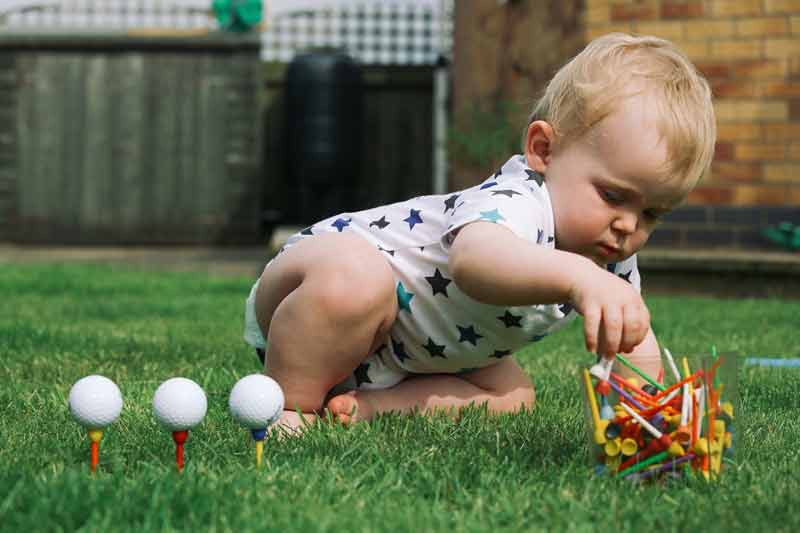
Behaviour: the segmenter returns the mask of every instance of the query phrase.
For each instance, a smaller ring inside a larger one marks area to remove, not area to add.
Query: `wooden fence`
[[[294,202],[298,184],[285,168],[285,65],[258,61],[258,40],[215,36],[182,38],[49,34],[45,35],[0,35],[0,240],[24,243],[88,244],[245,243],[263,242],[274,225],[311,223]],[[430,193],[432,174],[432,67],[366,66],[363,71],[363,146],[357,195],[348,207],[362,208]]]
[[[251,242],[259,240],[262,191],[260,113],[258,98],[260,79],[258,39],[215,36],[184,38],[138,38],[108,35],[0,35],[0,239],[21,242],[82,243],[175,243]]]

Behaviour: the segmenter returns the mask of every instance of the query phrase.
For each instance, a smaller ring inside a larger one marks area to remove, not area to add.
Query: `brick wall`
[[[718,141],[711,173],[689,198],[690,207],[673,217],[657,237],[663,241],[691,245],[713,244],[743,247],[765,245],[759,234],[764,225],[784,220],[800,223],[800,0],[586,0],[586,40],[611,31],[622,31],[655,35],[672,40],[684,50],[709,80],[713,88],[718,124]]]
[[[568,3],[571,10],[578,9],[577,32],[580,36],[577,50],[594,37],[613,31],[650,34],[670,39],[683,49],[706,76],[713,87],[718,122],[718,143],[711,173],[690,196],[689,205],[667,221],[653,238],[663,244],[732,246],[737,247],[770,246],[759,236],[764,226],[785,220],[800,225],[800,0],[588,0]],[[553,64],[562,63],[574,55],[575,38],[567,40],[568,45],[554,48],[559,57],[553,59],[552,40],[568,27],[574,37],[575,21],[550,12],[559,3],[522,0],[501,4],[493,0],[475,0],[456,4],[455,74],[454,85],[456,108],[468,106],[474,97],[494,92],[518,96],[527,92],[530,102],[546,80],[541,76],[517,76],[500,83],[486,76],[480,84],[472,81],[482,54],[498,53],[498,46],[507,52],[506,65],[520,64],[517,74],[540,64],[551,76]],[[514,11],[516,26],[505,44],[491,44],[491,35],[481,30],[475,18],[458,17],[480,8],[498,19],[503,11]],[[482,39],[472,45],[473,54],[463,54],[469,40]]]

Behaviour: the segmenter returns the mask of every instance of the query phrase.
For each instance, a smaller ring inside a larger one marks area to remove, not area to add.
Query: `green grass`
[[[227,393],[238,378],[260,370],[254,355],[241,339],[242,305],[252,280],[179,273],[155,273],[97,265],[0,265],[0,529],[9,531],[108,530],[438,531],[599,530],[671,531],[798,530],[800,523],[794,504],[798,501],[800,370],[740,367],[737,463],[717,485],[694,481],[672,486],[641,487],[589,476],[577,371],[592,360],[583,352],[578,323],[519,355],[537,384],[538,405],[532,413],[489,418],[479,409],[468,410],[459,421],[388,416],[349,429],[320,424],[300,439],[267,440],[265,469],[254,471],[252,442],[227,414]],[[711,345],[745,355],[800,357],[797,339],[800,302],[702,299],[676,296],[649,300],[659,338],[675,353],[706,353]],[[187,443],[187,466],[182,476],[174,473],[172,440],[151,418],[151,397],[159,382],[180,374],[203,385],[209,397],[209,414]],[[89,476],[87,436],[70,418],[65,398],[73,382],[90,373],[101,373],[118,382],[125,400],[123,414],[102,439],[100,474]]]

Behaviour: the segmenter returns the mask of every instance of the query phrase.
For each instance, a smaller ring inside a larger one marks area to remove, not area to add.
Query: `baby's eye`
[[[613,191],[605,189],[601,189],[601,195],[605,201],[613,204],[617,204],[621,203],[625,200],[622,195]]]
[[[663,213],[657,210],[649,209],[647,209],[643,211],[644,216],[649,220],[654,221],[658,221],[663,214]]]

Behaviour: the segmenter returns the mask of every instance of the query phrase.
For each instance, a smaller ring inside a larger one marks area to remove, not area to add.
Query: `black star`
[[[355,369],[354,374],[356,382],[356,387],[358,387],[364,383],[373,383],[368,375],[369,365],[370,364],[362,363]]]
[[[621,273],[617,275],[624,280],[629,283],[631,283],[630,279],[631,273],[632,275],[632,270],[627,273]]]
[[[392,349],[395,355],[401,363],[405,360],[411,358],[406,352],[403,343],[395,341],[393,338],[390,338],[392,345]]]
[[[547,241],[549,243],[554,241],[554,236],[548,236]]]
[[[570,303],[564,303],[558,305],[558,308],[565,316],[569,314],[574,308],[572,304]]]
[[[374,354],[377,358],[383,362],[383,351],[387,348],[387,344],[383,344],[377,348],[374,353]]]
[[[497,190],[492,192],[492,195],[504,195],[510,198],[513,198],[513,195],[521,195],[521,193],[511,189],[507,189],[505,190]]]
[[[369,227],[376,226],[381,230],[391,224],[387,221],[385,216],[382,216],[380,219],[370,222]]]
[[[495,350],[493,354],[488,357],[492,357],[497,358],[499,359],[507,356],[512,354],[512,350]]]
[[[497,182],[495,181],[490,181],[492,182],[488,182],[482,185],[481,186],[479,190],[481,190],[492,187],[497,185]]]
[[[514,315],[508,310],[506,310],[504,315],[495,317],[504,323],[506,328],[515,327],[521,327],[521,321],[523,317],[522,315]]]
[[[302,230],[300,233],[304,235],[313,235],[313,233],[312,231],[313,225]]]
[[[611,273],[614,273],[615,269],[616,269],[617,263],[608,263],[606,267],[607,271]]]
[[[436,268],[433,276],[425,277],[425,280],[431,285],[432,291],[434,296],[440,293],[444,295],[445,297],[449,297],[447,293],[447,287],[451,282],[452,280],[447,278],[442,275],[438,268]]]
[[[423,346],[430,355],[430,357],[435,357],[448,358],[444,355],[445,345],[437,345],[429,336],[427,343]]]
[[[448,198],[444,202],[445,207],[444,212],[445,214],[450,209],[455,209],[455,201],[459,198],[460,194],[453,194]]]
[[[497,170],[493,176],[493,180],[502,174],[502,166],[501,168]]]
[[[425,246],[420,246],[420,252],[424,252],[425,248]]]
[[[378,249],[383,252],[385,252],[392,256],[394,256],[395,252],[395,250],[391,250],[382,248],[379,244],[378,247]]]
[[[469,342],[475,346],[477,345],[477,340],[484,337],[476,332],[474,326],[463,327],[459,325],[456,325],[460,333],[460,337],[459,342]]]
[[[541,187],[544,179],[544,176],[540,173],[536,171],[528,169],[524,169],[528,177],[526,181],[533,180]]]

